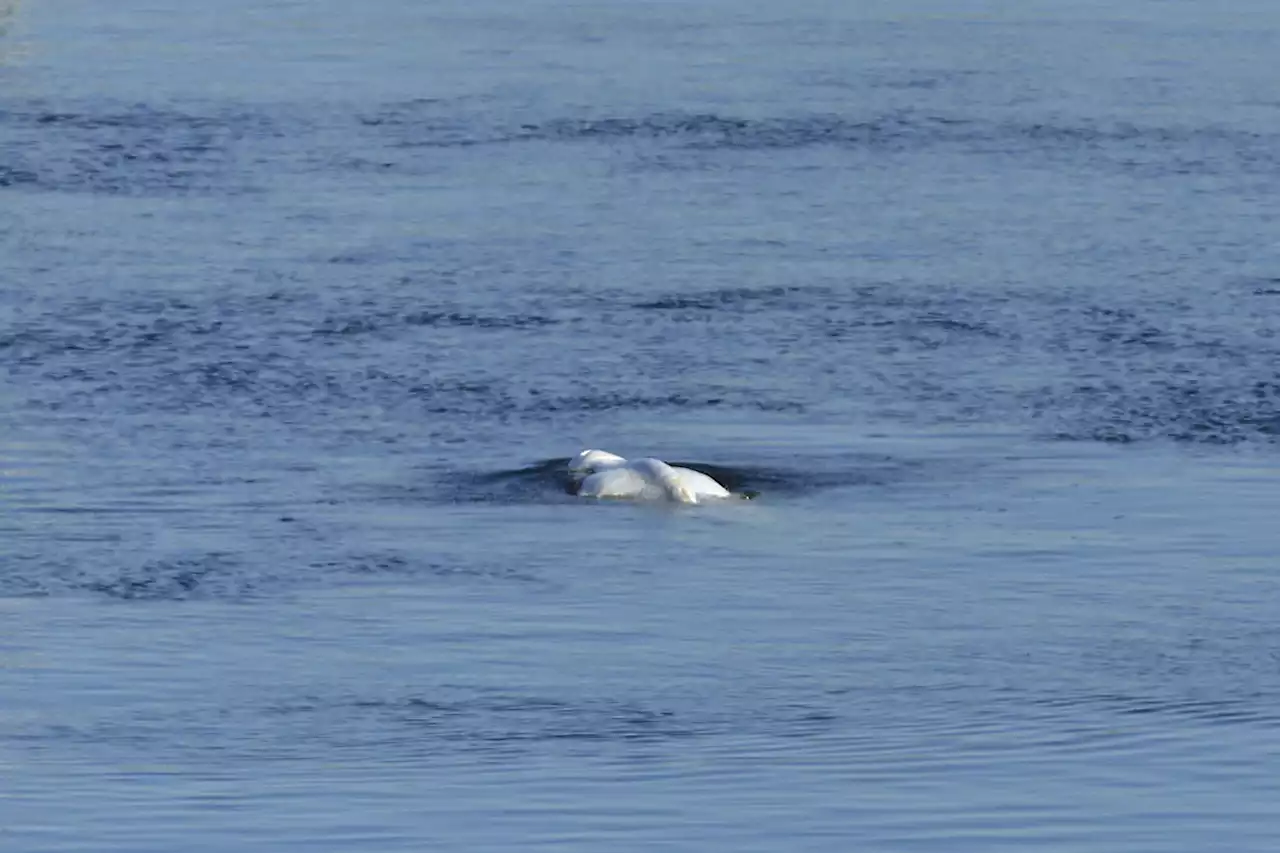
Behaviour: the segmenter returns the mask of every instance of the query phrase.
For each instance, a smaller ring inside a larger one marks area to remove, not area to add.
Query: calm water
[[[1280,101],[1275,84],[1280,12],[1274,3],[1129,0],[1119,3],[768,2],[291,2],[31,2],[0,15],[0,851],[452,850],[931,851],[1272,851],[1280,847],[1280,374]],[[717,466],[759,501],[677,508],[587,503],[563,494],[558,461],[586,446]]]

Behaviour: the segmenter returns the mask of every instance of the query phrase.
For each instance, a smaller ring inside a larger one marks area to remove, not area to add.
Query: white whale
[[[582,497],[666,500],[694,504],[706,499],[732,497],[731,493],[710,476],[691,469],[672,466],[655,458],[644,458],[631,461],[606,451],[590,449],[580,452],[569,464],[569,474],[579,482],[577,494]]]

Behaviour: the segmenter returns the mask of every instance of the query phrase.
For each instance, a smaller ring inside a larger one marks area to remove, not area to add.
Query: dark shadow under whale
[[[874,454],[867,454],[838,460],[807,470],[791,470],[770,466],[714,464],[696,461],[672,460],[671,465],[695,470],[713,478],[731,492],[749,498],[767,500],[798,496],[831,488],[885,485],[904,479],[920,463]],[[453,502],[479,502],[518,503],[541,502],[576,493],[578,483],[568,472],[569,457],[558,457],[543,460],[525,467],[491,472],[457,471],[444,473],[440,483]]]

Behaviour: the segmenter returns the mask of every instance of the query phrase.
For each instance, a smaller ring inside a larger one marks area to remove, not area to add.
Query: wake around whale
[[[731,492],[710,476],[688,468],[673,466],[656,458],[643,458],[630,461],[618,455],[597,449],[588,449],[581,452],[569,462],[568,469],[571,480],[576,485],[575,494],[581,497],[666,501],[695,504],[708,500],[735,497]]]

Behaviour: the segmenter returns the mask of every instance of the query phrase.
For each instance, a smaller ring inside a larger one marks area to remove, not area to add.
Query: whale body
[[[688,468],[674,466],[655,458],[643,458],[630,461],[620,456],[601,450],[589,449],[581,452],[569,463],[569,474],[577,484],[576,494],[581,497],[663,500],[692,504],[708,499],[732,497],[732,493],[710,476]]]

